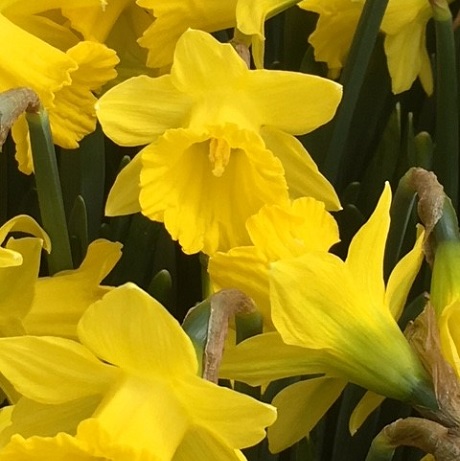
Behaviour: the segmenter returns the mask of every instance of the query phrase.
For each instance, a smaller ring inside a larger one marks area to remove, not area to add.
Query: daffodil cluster
[[[436,380],[438,368],[424,354],[437,357],[460,380],[460,293],[456,266],[460,259],[458,229],[446,234],[439,205],[448,203],[443,194],[430,202],[435,219],[417,227],[409,205],[403,218],[396,212],[405,192],[412,207],[415,191],[425,203],[426,189],[400,182],[393,203],[391,183],[413,158],[423,164],[427,148],[443,147],[444,133],[437,125],[437,144],[415,135],[413,117],[398,107],[386,125],[385,136],[375,136],[375,114],[369,114],[369,131],[352,140],[357,152],[352,174],[331,183],[322,171],[330,167],[341,129],[348,126],[353,133],[354,90],[337,82],[363,29],[363,11],[372,11],[371,0],[169,0],[37,0],[0,0],[0,142],[12,128],[6,146],[14,146],[19,170],[35,179],[42,222],[5,206],[0,233],[0,394],[5,399],[0,411],[0,461],[66,460],[85,461],[260,461],[264,437],[275,454],[306,438],[350,384],[361,387],[363,397],[346,418],[353,434],[386,397],[409,404],[443,425],[444,403]],[[390,0],[375,31],[392,85],[381,101],[376,88],[375,112],[389,114],[395,95],[408,91],[418,78],[426,94],[433,94],[433,72],[426,30],[437,6],[426,0]],[[403,331],[405,308],[425,257],[433,266],[431,289],[442,351],[419,350]],[[310,19],[304,34],[302,72],[289,65],[275,70],[266,66],[271,28],[281,12],[286,22],[293,11]],[[167,295],[182,289],[180,259],[200,254],[203,303],[190,310],[182,327],[176,318],[184,317]],[[64,217],[61,232],[69,250],[70,269],[54,273],[46,258],[54,250],[49,227],[57,219],[57,207]],[[2,107],[1,92],[23,87],[32,90],[40,104],[11,110],[15,97]],[[40,199],[44,180],[56,187],[52,205]],[[48,145],[37,143],[37,132],[29,120],[38,114]],[[245,306],[215,296],[227,289],[240,293]],[[408,156],[390,168],[384,154],[398,149]],[[212,383],[204,371],[211,362],[220,380]],[[371,162],[360,149],[371,143],[377,152]],[[38,159],[52,157],[48,171],[38,171]],[[249,333],[237,322],[261,321]],[[169,258],[168,272],[151,272]],[[397,245],[392,231],[403,220]],[[373,169],[377,180],[366,197]],[[115,154],[109,163],[103,156],[112,147]],[[306,71],[327,64],[318,75]],[[388,255],[397,246],[394,262]],[[343,145],[353,136],[346,132]]]

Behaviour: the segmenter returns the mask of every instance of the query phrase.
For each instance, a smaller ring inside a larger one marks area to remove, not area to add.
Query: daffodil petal
[[[115,66],[119,61],[115,52],[104,45],[87,41],[79,43],[67,51],[67,55],[79,66],[71,74],[72,81],[70,85],[64,87],[56,93],[53,106],[48,109],[50,121],[54,142],[62,147],[69,148],[78,148],[78,142],[86,135],[94,130],[96,125],[96,118],[94,106],[97,99],[92,92],[116,76]]]
[[[392,81],[392,89],[393,93],[398,94],[407,90],[410,88],[420,72],[422,65],[421,57],[425,47],[425,32],[426,24],[416,22],[410,27],[406,27],[396,34],[392,35],[386,35],[384,45],[388,66]]]
[[[162,375],[172,377],[178,374],[188,373],[192,375],[196,374],[198,367],[196,356],[191,342],[176,320],[169,313],[166,309],[153,298],[132,283],[128,283],[109,292],[99,301],[90,306],[84,314],[78,326],[78,333],[80,340],[84,344],[103,360],[135,373]]]
[[[94,452],[109,459],[120,459],[120,453],[124,453],[123,459],[136,459],[135,453],[141,453],[145,459],[157,459],[161,461],[170,461],[188,427],[188,415],[168,383],[160,380],[145,379],[132,376],[125,376],[106,397],[92,418],[84,420],[78,428],[77,437],[85,441]]]
[[[16,0],[4,0],[2,3],[2,10],[8,13],[21,14],[33,14],[42,13],[50,10],[62,8],[68,6],[68,2],[64,0],[37,0],[30,4],[25,4]],[[75,7],[84,7],[93,6],[103,8],[106,2],[105,0],[73,0],[71,4]]]
[[[390,311],[395,319],[399,319],[401,315],[411,287],[419,270],[424,258],[423,247],[425,235],[423,231],[418,237],[413,249],[402,258],[397,264],[393,270],[389,278],[385,295],[385,304],[389,306]]]
[[[307,196],[313,197],[325,203],[328,210],[337,211],[341,209],[340,201],[332,185],[320,172],[317,166],[309,154],[298,140],[291,135],[270,127],[266,127],[261,129],[261,134],[267,146],[282,163],[285,171],[285,175],[289,190],[289,194],[292,199]]]
[[[26,233],[39,238],[43,240],[43,245],[45,249],[49,252],[51,249],[51,242],[49,237],[46,233],[37,222],[31,217],[27,215],[17,215],[8,221],[0,227],[0,243],[3,243],[10,232],[21,232]]]
[[[273,453],[277,453],[289,447],[309,434],[319,421],[338,398],[346,385],[346,381],[333,378],[320,377],[305,380],[293,384],[285,388],[276,395],[272,403],[278,409],[278,416],[276,421],[268,430],[269,449]]]
[[[189,381],[179,383],[180,389],[178,394],[182,400],[183,404],[187,408],[191,418],[198,425],[207,428],[211,433],[215,433],[230,446],[237,448],[244,448],[254,445],[266,436],[264,428],[272,424],[276,418],[276,410],[271,406],[260,402],[246,395],[237,393],[227,388],[221,387],[197,377],[191,377]]]
[[[209,459],[224,461],[245,461],[246,459],[242,453],[231,448],[205,429],[196,426],[189,429],[182,440],[171,461],[201,461]]]
[[[354,435],[366,420],[372,412],[376,410],[382,403],[385,399],[385,397],[372,392],[368,391],[362,398],[354,409],[350,418],[349,423],[349,428],[351,435]]]
[[[12,316],[17,319],[23,319],[31,307],[34,295],[35,285],[39,271],[42,246],[42,240],[35,238],[23,238],[19,239],[9,239],[7,247],[22,256],[23,262],[22,266],[0,267],[0,317],[2,320]]]
[[[121,243],[101,239],[94,241],[89,245],[86,256],[81,265],[78,269],[58,273],[51,277],[43,277],[38,279],[35,289],[35,296],[30,310],[24,320],[24,325],[28,333],[34,335],[50,335],[61,336],[76,339],[76,331],[77,325],[83,313],[91,304],[100,299],[110,288],[99,285],[113,268],[121,256]],[[61,301],[67,299],[65,303]]]
[[[101,400],[102,395],[91,395],[58,404],[46,404],[38,403],[23,397],[13,406],[11,417],[11,424],[0,433],[0,446],[4,446],[8,439],[16,433],[26,438],[35,436],[46,437],[50,437],[54,436],[60,432],[66,432],[70,434],[75,434],[79,423],[86,418],[91,417]],[[4,452],[0,452],[0,460],[3,453]]]
[[[97,115],[105,134],[119,145],[125,146],[144,145],[152,142],[167,129],[181,126],[191,105],[190,97],[186,94],[180,92],[172,85],[170,75],[155,78],[144,76],[134,77],[120,84],[106,92],[99,100],[96,105]]]
[[[225,253],[220,252],[216,253],[209,259],[208,270],[215,291],[225,288],[237,287],[254,300],[258,310],[262,313],[265,323],[273,328],[271,321],[269,294],[269,288],[267,266],[267,261],[259,251],[253,247],[236,247]]]
[[[386,240],[390,223],[390,218],[389,213],[391,202],[391,190],[389,184],[386,183],[384,190],[374,211],[369,219],[354,236],[349,248],[346,264],[354,275],[355,279],[361,286],[363,291],[376,299],[383,299],[385,290],[383,278],[383,262]],[[368,250],[372,247],[372,251]]]
[[[54,437],[40,437],[36,436],[25,439],[19,435],[14,435],[8,445],[1,450],[0,457],[0,461],[41,461],[45,459],[56,461],[97,461],[95,457],[85,449],[85,445],[66,433],[61,433]]]
[[[309,42],[314,48],[315,60],[327,63],[329,69],[341,69],[345,64],[352,41],[362,10],[364,2],[335,0],[304,0],[299,3],[299,7],[308,11],[312,11],[320,14],[315,31],[309,37]]]
[[[105,212],[106,216],[119,216],[133,214],[141,211],[141,207],[139,202],[140,188],[140,177],[142,166],[141,155],[138,154],[120,171],[109,193],[106,203]]]
[[[245,227],[246,219],[259,210],[264,203],[282,203],[287,201],[287,189],[281,164],[271,152],[266,150],[261,139],[251,131],[239,130],[236,126],[228,125],[223,127],[212,127],[209,132],[201,133],[185,129],[168,130],[156,143],[146,147],[142,152],[141,190],[140,199],[143,214],[153,220],[163,221],[172,238],[179,241],[185,253],[195,253],[201,250],[210,255],[220,250],[225,251],[233,247],[250,243]],[[228,163],[219,174],[215,174],[210,157],[214,139],[228,147],[229,153]]]
[[[87,349],[76,342],[60,338],[23,336],[24,337],[6,338],[0,338],[0,371],[14,386],[22,395],[38,402],[56,404],[91,395],[102,393],[113,379],[116,372],[114,368],[101,363]],[[56,368],[56,363],[61,364]]]
[[[296,258],[272,263],[270,271],[270,293],[273,323],[287,344],[316,349],[325,354],[324,365],[324,372],[335,369],[336,375],[381,394],[407,401],[426,378],[425,373],[395,321],[381,299],[368,295],[360,280],[355,278],[347,265],[330,253],[312,252]]]
[[[86,40],[91,40],[99,42],[104,42],[116,21],[125,8],[133,1],[131,0],[120,0],[122,1],[109,2],[102,8],[102,4],[77,8],[72,1],[72,6],[62,8],[62,14],[70,20],[72,28],[80,32]]]
[[[263,114],[262,125],[274,127],[287,133],[296,135],[307,133],[332,120],[342,96],[342,86],[335,82],[321,77],[294,72],[261,70],[257,70],[250,73],[247,88],[256,102],[258,111]]]
[[[460,352],[458,346],[460,343],[460,301],[458,299],[444,308],[438,318],[438,322],[440,333],[442,352],[447,361],[452,365],[458,376],[460,376]]]
[[[189,28],[204,30],[212,32],[234,27],[236,23],[235,12],[237,0],[227,0],[223,2],[208,2],[205,6],[197,3],[193,0],[173,0],[166,3],[160,0],[138,0],[137,4],[142,7],[152,9],[156,18],[152,25],[145,32],[139,41],[140,44],[149,50],[148,60],[147,62],[150,67],[160,68],[169,65],[173,60],[173,55],[176,44],[180,37]]]
[[[225,350],[219,372],[219,377],[242,381],[254,386],[264,384],[277,379],[308,374],[325,372],[322,363],[322,356],[318,352],[300,347],[286,345],[276,331],[255,336],[242,342],[235,347]]]

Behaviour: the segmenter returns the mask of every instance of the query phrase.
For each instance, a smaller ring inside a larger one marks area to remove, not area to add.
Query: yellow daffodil
[[[249,397],[211,383],[197,376],[198,364],[192,343],[178,323],[159,303],[133,284],[127,284],[108,293],[85,312],[78,326],[80,344],[67,339],[30,336],[0,339],[0,371],[24,397],[11,409],[11,422],[0,434],[2,452],[17,454],[37,451],[42,444],[50,454],[54,448],[60,456],[67,445],[86,453],[81,460],[103,459],[126,461],[134,459],[166,461],[196,461],[205,459],[226,460],[244,459],[236,450],[253,445],[265,436],[264,428],[274,422],[275,409]],[[28,420],[19,416],[28,411]],[[63,432],[76,438],[72,441]]]
[[[136,145],[149,144],[120,174],[109,196],[106,211],[108,215],[129,214],[140,210],[151,219],[164,222],[173,239],[178,239],[186,253],[204,252],[210,254],[249,242],[244,221],[266,204],[286,204],[290,196],[311,195],[326,202],[328,209],[338,209],[340,205],[332,186],[321,176],[313,162],[294,135],[309,132],[332,118],[341,96],[341,87],[330,81],[313,76],[281,71],[248,70],[243,61],[229,44],[221,44],[204,32],[188,30],[178,42],[171,74],[156,78],[140,77],[128,80],[107,92],[98,102],[97,112],[105,133],[120,145]]]
[[[245,341],[225,354],[220,376],[259,384],[286,376],[325,373],[328,380],[324,397],[318,399],[318,384],[314,380],[286,389],[279,395],[277,402],[281,420],[292,424],[275,424],[268,432],[272,449],[278,451],[294,443],[290,429],[300,413],[288,403],[296,398],[297,406],[311,405],[312,415],[303,433],[296,430],[297,437],[306,434],[335,400],[348,380],[380,394],[403,400],[420,401],[432,397],[427,375],[399,329],[394,318],[399,316],[408,293],[422,260],[422,235],[415,246],[395,267],[385,288],[383,280],[383,259],[385,243],[389,227],[389,211],[391,192],[387,185],[372,216],[354,237],[345,262],[333,255],[322,251],[306,253],[298,257],[274,262],[270,266],[270,294],[273,323],[279,332],[266,333]]]
[[[315,31],[309,36],[309,43],[313,46],[315,59],[320,62],[326,62],[330,71],[330,77],[337,77],[346,61],[357,25],[362,11],[364,1],[344,0],[302,0],[298,5],[300,8],[317,13],[319,16]]]
[[[266,205],[258,213],[247,220],[246,227],[254,246],[236,247],[226,253],[218,252],[209,259],[208,271],[215,290],[231,287],[238,288],[252,298],[263,315],[265,327],[272,330],[269,293],[269,271],[270,263],[280,260],[292,258],[311,251],[327,251],[339,240],[337,224],[331,215],[325,211],[324,204],[312,198],[298,198],[287,205]]]
[[[409,89],[418,76],[427,94],[431,94],[433,90],[433,77],[425,41],[427,21],[433,16],[429,2],[424,0],[411,0],[403,2],[396,0],[390,0],[387,7],[382,23],[381,28],[385,35],[384,46],[388,67],[392,82],[392,91],[397,94]],[[314,48],[316,61],[326,62],[331,72],[331,76],[337,76],[346,61],[352,41],[364,4],[364,0],[304,0],[299,3],[300,8],[318,13],[319,17],[316,29],[310,36],[309,41]]]
[[[81,33],[84,39],[106,44],[110,48],[116,51],[120,61],[117,67],[117,78],[109,82],[111,86],[133,76],[144,74],[151,75],[155,73],[146,66],[147,58],[147,50],[139,45],[137,40],[152,23],[155,18],[145,9],[140,7],[135,0],[112,0],[102,9],[99,5],[76,8],[72,5],[63,8],[62,14],[70,20],[71,27]]]
[[[156,19],[139,41],[142,46],[149,48],[148,65],[155,68],[162,68],[172,64],[175,45],[182,34],[189,28],[212,32],[237,27],[238,30],[236,37],[251,45],[254,62],[257,68],[263,68],[264,46],[265,37],[264,32],[264,21],[295,4],[300,0],[266,0],[255,2],[248,0],[228,0],[224,2],[213,0],[202,0],[198,2],[190,0],[163,2],[156,0],[137,0],[139,5],[152,10]],[[239,31],[245,36],[240,36]]]
[[[76,148],[83,137],[95,129],[96,121],[94,106],[96,98],[92,92],[117,75],[114,68],[118,61],[114,51],[101,44],[93,42],[80,42],[77,36],[64,27],[41,14],[50,10],[66,6],[69,2],[44,1],[31,3],[23,0],[2,0],[0,4],[0,38],[3,44],[0,53],[0,92],[16,87],[29,87],[37,93],[44,107],[48,110],[54,143],[66,148]],[[28,131],[25,118],[21,117],[13,126],[12,133],[16,143],[17,155],[20,170],[29,174],[33,169],[28,138]],[[73,2],[74,6],[101,6],[101,0],[80,0]]]

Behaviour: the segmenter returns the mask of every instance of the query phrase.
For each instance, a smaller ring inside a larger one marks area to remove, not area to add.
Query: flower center
[[[224,172],[225,168],[228,164],[230,158],[231,148],[227,141],[221,138],[211,138],[209,146],[209,161],[213,164],[213,168],[212,173],[217,177],[221,177]]]

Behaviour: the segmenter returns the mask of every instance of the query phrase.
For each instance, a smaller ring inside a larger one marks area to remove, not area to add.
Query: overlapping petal
[[[89,245],[86,256],[79,269],[61,272],[51,277],[40,277],[35,284],[35,295],[29,310],[23,321],[26,331],[33,335],[54,335],[72,338],[76,338],[76,331],[77,325],[84,311],[93,303],[101,298],[111,287],[101,286],[102,281],[111,271],[121,256],[121,244],[102,239],[98,239]]]

